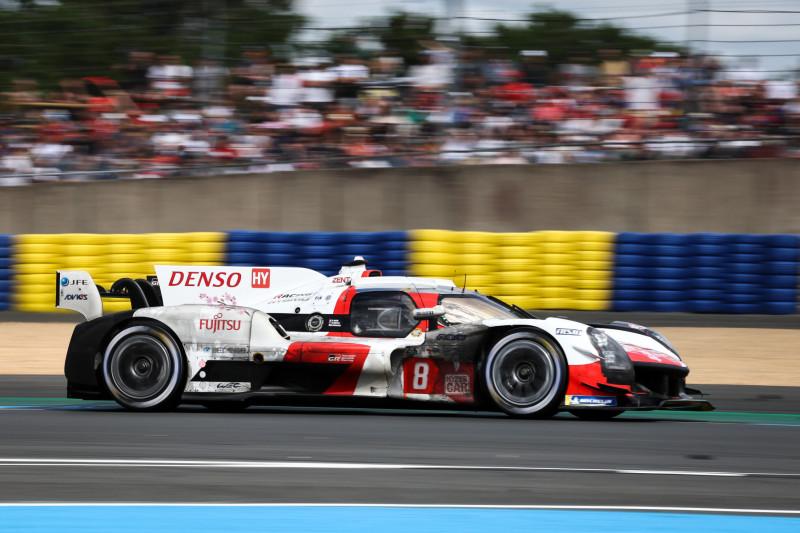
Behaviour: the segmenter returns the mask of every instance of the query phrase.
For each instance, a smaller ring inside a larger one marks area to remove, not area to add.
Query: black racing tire
[[[495,405],[510,416],[530,418],[549,418],[557,412],[563,400],[567,385],[568,369],[566,359],[557,343],[544,334],[531,330],[512,330],[491,347],[484,366],[484,383],[489,396]]]
[[[576,409],[572,410],[569,410],[569,413],[578,418],[583,420],[596,421],[601,421],[613,419],[623,413],[625,409]]]
[[[204,407],[210,411],[220,413],[232,413],[241,412],[247,409],[250,405],[249,403],[241,400],[221,400],[217,401],[208,401],[201,404]]]
[[[103,381],[114,400],[127,409],[139,411],[172,410],[179,404],[186,382],[186,362],[180,344],[167,329],[148,322],[149,323],[131,323],[118,332],[107,345],[104,352],[101,372]]]

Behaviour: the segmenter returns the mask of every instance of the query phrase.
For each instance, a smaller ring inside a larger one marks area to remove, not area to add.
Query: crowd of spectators
[[[433,42],[422,55],[422,64],[406,65],[398,55],[377,52],[372,56],[302,57],[292,61],[276,61],[265,51],[248,51],[236,66],[226,67],[208,59],[189,66],[178,57],[133,51],[112,77],[90,77],[62,81],[57,90],[42,91],[32,80],[16,80],[0,98],[0,185],[17,185],[37,181],[145,178],[230,172],[264,172],[326,168],[371,168],[467,164],[548,164],[648,159],[795,156],[800,153],[791,138],[800,132],[800,100],[796,81],[766,80],[742,71],[730,72],[712,58],[689,58],[667,53],[626,56],[614,50],[601,50],[601,63],[576,59],[554,66],[541,51],[524,51],[514,61],[476,49],[453,50]]]

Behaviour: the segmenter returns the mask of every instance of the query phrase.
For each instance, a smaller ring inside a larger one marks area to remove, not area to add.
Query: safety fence
[[[551,309],[784,314],[797,312],[800,235],[697,234],[651,234],[586,231],[537,231],[517,233],[435,230],[387,232],[272,232],[250,231],[131,234],[28,234],[0,237],[0,309],[45,312],[54,311],[54,272],[58,269],[88,269],[97,283],[107,288],[118,278],[152,275],[156,264],[263,266],[303,266],[331,275],[356,255],[365,256],[371,268],[382,270],[385,275],[413,275],[452,279],[457,285],[490,294],[527,309]],[[107,313],[130,307],[122,300],[111,300],[104,303]]]

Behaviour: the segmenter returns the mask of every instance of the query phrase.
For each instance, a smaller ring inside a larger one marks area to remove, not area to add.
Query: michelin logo
[[[567,395],[566,398],[565,404],[569,406],[599,406],[608,407],[617,405],[617,401],[616,397],[600,396],[587,396]]]

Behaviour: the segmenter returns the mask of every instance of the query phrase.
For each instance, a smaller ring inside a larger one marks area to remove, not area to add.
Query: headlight
[[[636,330],[653,338],[673,352],[680,360],[680,356],[677,350],[671,342],[663,335],[656,331],[641,325],[622,321],[613,321],[611,325],[617,325]]]
[[[589,327],[587,332],[592,343],[601,359],[601,364],[604,373],[611,383],[632,383],[634,377],[633,366],[631,361],[623,347],[606,333],[600,329]]]

